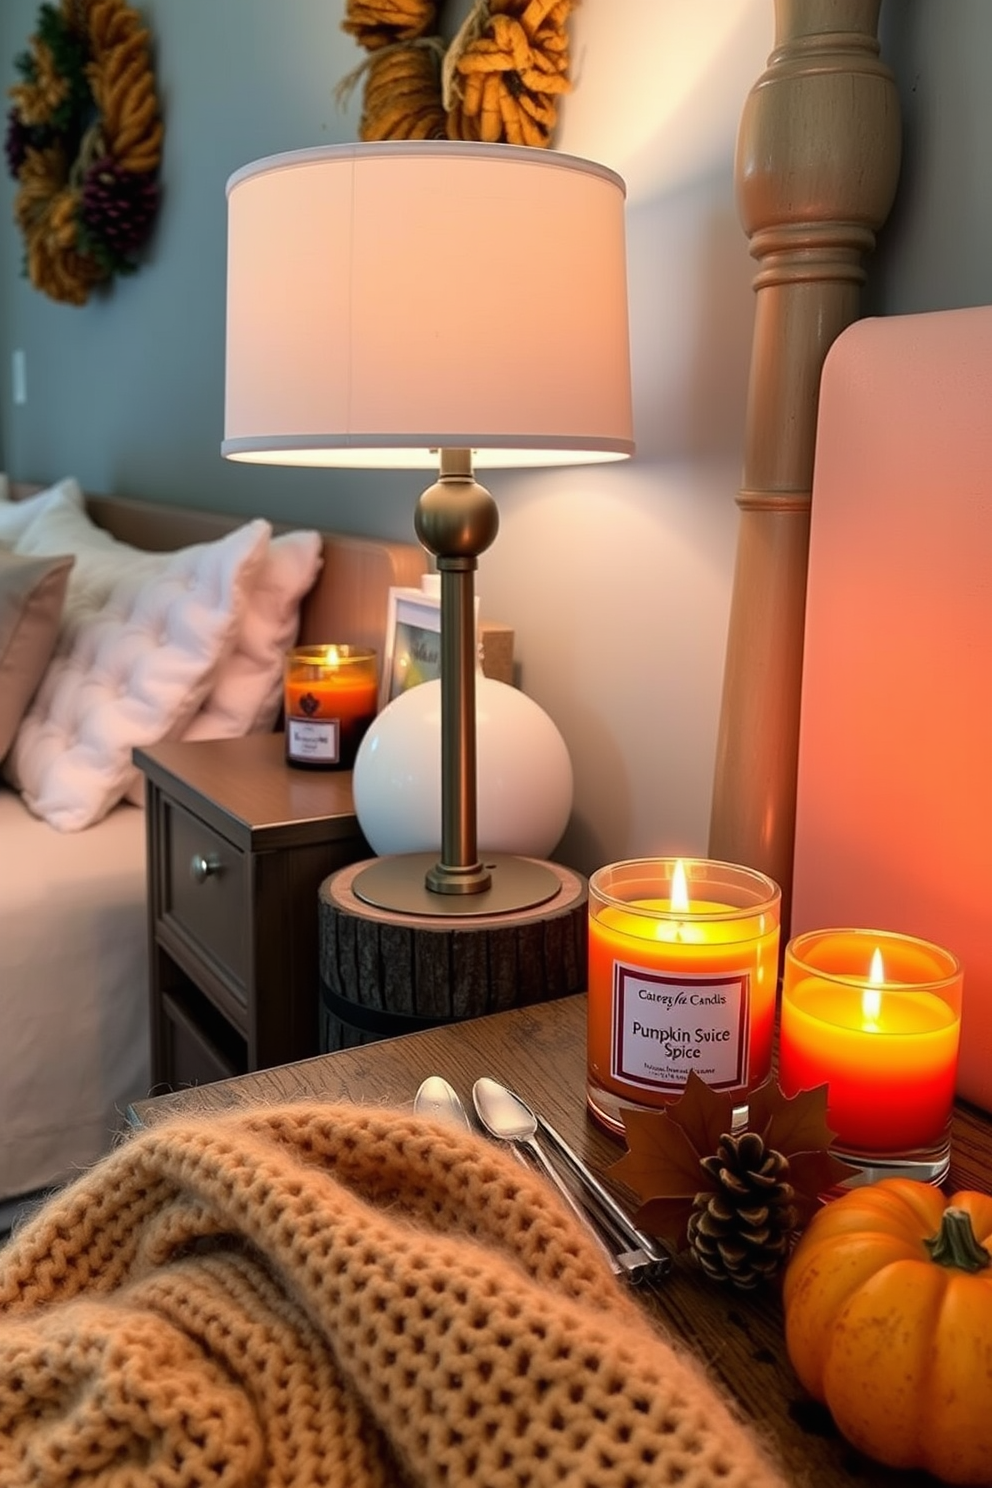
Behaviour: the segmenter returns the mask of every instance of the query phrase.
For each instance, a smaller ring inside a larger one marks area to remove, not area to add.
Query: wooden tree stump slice
[[[321,884],[318,899],[322,1053],[360,1046],[380,1039],[561,997],[586,989],[588,882],[563,865],[549,864],[561,886],[552,899],[524,910],[468,917],[401,914],[365,903],[353,892],[354,879],[368,863],[355,863],[333,874]]]

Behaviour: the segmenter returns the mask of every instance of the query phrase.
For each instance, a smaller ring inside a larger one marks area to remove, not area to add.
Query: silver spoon
[[[473,1085],[473,1102],[480,1121],[492,1136],[530,1151],[546,1175],[554,1185],[573,1213],[596,1241],[615,1275],[623,1275],[637,1281],[648,1270],[647,1259],[613,1255],[592,1224],[590,1215],[581,1205],[536,1140],[537,1120],[529,1107],[503,1085],[487,1077],[481,1077]]]
[[[671,1269],[671,1257],[659,1248],[651,1237],[635,1225],[618,1202],[582,1160],[545,1118],[535,1113],[536,1124],[558,1152],[578,1181],[602,1209],[631,1250],[641,1250],[652,1264],[656,1277]]]
[[[436,1074],[426,1078],[419,1087],[414,1098],[414,1110],[416,1114],[448,1122],[467,1130],[471,1130],[471,1122],[459,1097],[448,1081]]]

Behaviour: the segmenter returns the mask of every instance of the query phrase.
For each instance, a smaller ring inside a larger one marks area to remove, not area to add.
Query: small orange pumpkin
[[[960,1191],[949,1200],[929,1185],[911,1180],[889,1179],[850,1191],[816,1213],[786,1267],[783,1290],[788,1357],[807,1391],[828,1407],[840,1432],[863,1453],[889,1466],[924,1469],[954,1485],[992,1484],[992,1196]]]

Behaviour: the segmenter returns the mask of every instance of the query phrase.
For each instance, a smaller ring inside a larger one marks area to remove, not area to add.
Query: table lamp
[[[369,905],[417,915],[494,914],[539,904],[555,895],[559,881],[543,862],[510,854],[478,858],[477,835],[474,572],[499,529],[496,503],[474,477],[474,466],[541,466],[620,459],[633,453],[626,278],[623,181],[608,168],[553,151],[463,142],[403,141],[320,147],[270,157],[243,167],[229,180],[225,457],[239,461],[307,466],[434,468],[439,478],[418,498],[416,535],[436,561],[441,587],[441,852],[375,858],[355,879],[354,892]]]

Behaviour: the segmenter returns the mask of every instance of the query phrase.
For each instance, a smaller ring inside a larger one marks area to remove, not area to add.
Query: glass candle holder
[[[770,1074],[777,984],[781,894],[778,885],[761,873],[739,866],[699,859],[656,858],[621,862],[597,870],[589,882],[589,958],[587,1104],[592,1115],[609,1131],[622,1134],[624,1110],[662,1107],[681,1096],[689,1071],[744,1105],[747,1092]]]
[[[826,929],[798,935],[786,947],[782,999],[779,1062],[779,1082],[786,1096],[827,1084],[827,1124],[836,1135],[832,1150],[859,1169],[862,1183],[899,1175],[939,1184],[949,1171],[950,1121],[955,1091],[963,984],[962,968],[952,953],[920,939],[896,933],[865,929]]]
[[[344,644],[296,647],[287,654],[284,681],[285,742],[286,760],[291,765],[306,768],[344,769],[352,766],[361,739],[376,714],[378,689],[376,651]]]

